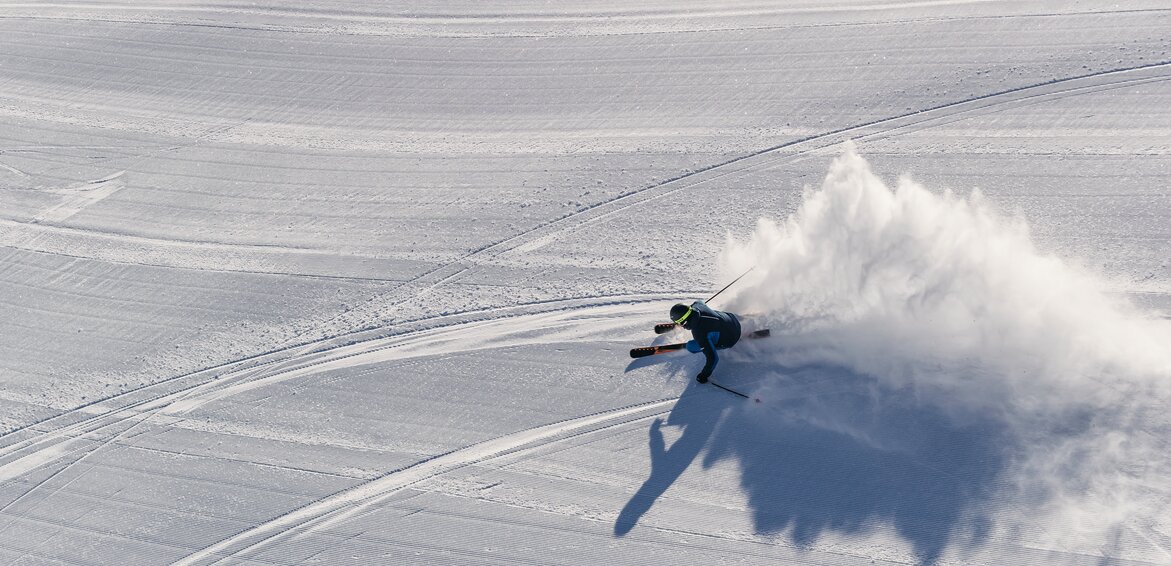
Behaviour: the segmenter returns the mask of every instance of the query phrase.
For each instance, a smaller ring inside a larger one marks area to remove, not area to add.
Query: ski
[[[669,352],[683,349],[686,344],[684,343],[677,343],[675,344],[668,344],[656,346],[651,346],[634,348],[630,350],[630,356],[633,358],[640,358]]]
[[[639,358],[666,353],[683,349],[687,343],[676,343],[656,346],[650,346],[634,348],[630,350],[630,354],[631,358]],[[760,338],[767,337],[771,334],[769,329],[763,329],[752,332],[744,337],[747,338]]]
[[[668,332],[674,329],[677,325],[673,322],[666,323],[660,323],[655,325],[654,330],[655,334],[663,334]]]

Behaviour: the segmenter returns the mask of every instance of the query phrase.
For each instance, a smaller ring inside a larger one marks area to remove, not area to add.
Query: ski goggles
[[[691,316],[694,311],[693,309],[689,307],[686,313],[682,315],[679,319],[673,321],[676,325],[681,325]]]

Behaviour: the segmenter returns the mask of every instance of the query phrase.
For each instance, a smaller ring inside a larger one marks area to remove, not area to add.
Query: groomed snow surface
[[[1171,565],[1171,7],[1164,1],[877,1],[423,2],[114,2],[0,3],[0,564],[608,564],[1020,564]],[[651,333],[674,302],[706,297],[751,267],[748,275],[713,302],[773,331],[724,353],[714,379],[749,399],[693,382],[702,358],[681,352],[632,362],[628,348],[685,338]]]

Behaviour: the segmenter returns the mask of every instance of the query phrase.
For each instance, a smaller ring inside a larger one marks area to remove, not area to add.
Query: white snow
[[[731,564],[1171,564],[1171,391],[1171,11],[1165,2],[954,1],[646,2],[414,2],[396,5],[339,2],[0,2],[0,563],[7,564]],[[752,395],[750,401],[692,382],[702,360],[682,353],[631,362],[627,349],[683,336],[651,333],[673,302],[708,296],[752,264],[757,269],[713,303],[766,319],[774,334],[725,353],[715,379]]]

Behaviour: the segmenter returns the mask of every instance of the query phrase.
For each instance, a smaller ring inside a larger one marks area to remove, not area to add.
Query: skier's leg
[[[685,348],[692,353],[698,353],[702,352],[702,347],[694,340],[690,340],[685,344]],[[712,345],[718,347],[717,345],[719,340],[720,333],[717,331],[708,333],[708,337]]]

